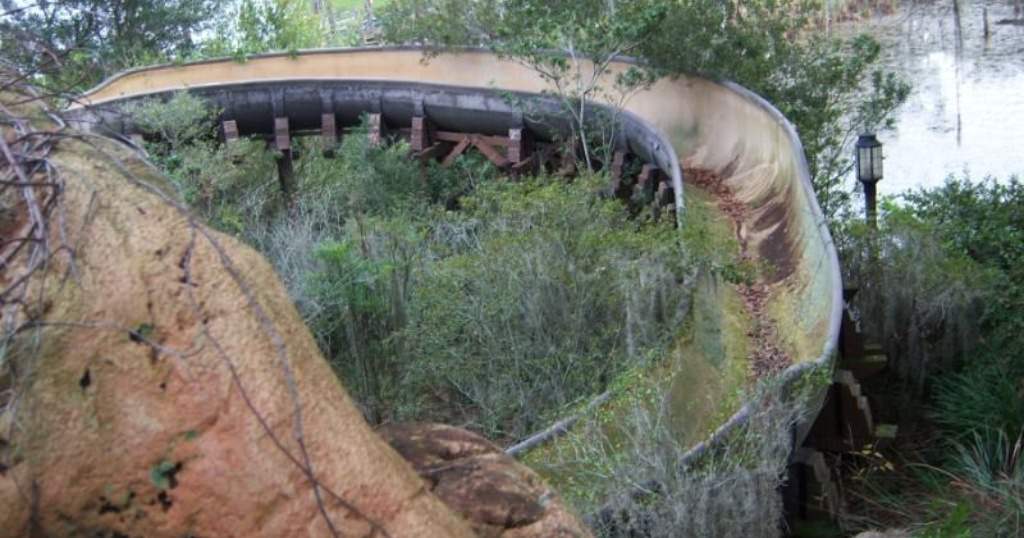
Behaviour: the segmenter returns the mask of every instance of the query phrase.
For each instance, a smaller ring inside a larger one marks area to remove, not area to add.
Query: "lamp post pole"
[[[866,220],[872,229],[877,229],[877,219],[876,215],[877,207],[877,182],[883,178],[883,164],[882,145],[873,133],[865,133],[860,135],[857,141],[855,154],[857,178],[863,185],[865,197]]]
[[[865,182],[863,184],[865,199],[865,215],[867,223],[873,230],[877,230],[877,199],[876,182]]]

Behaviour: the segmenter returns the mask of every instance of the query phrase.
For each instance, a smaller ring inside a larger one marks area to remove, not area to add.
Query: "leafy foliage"
[[[1024,189],[1018,179],[974,182],[969,177],[948,179],[944,186],[903,194],[902,203],[886,202],[877,235],[851,226],[844,249],[845,267],[851,274],[867,277],[857,302],[872,333],[886,335],[885,347],[898,375],[889,381],[902,396],[897,408],[912,411],[924,402],[943,439],[920,456],[933,478],[914,480],[925,491],[914,494],[933,499],[920,513],[906,517],[912,520],[931,520],[924,525],[923,536],[1012,536],[1021,533],[1024,509],[1021,503],[1020,440],[1024,430],[1024,364],[1018,351],[1024,346],[1022,285]]]
[[[62,89],[85,88],[123,68],[157,62],[163,59],[188,56],[196,51],[199,33],[210,29],[210,22],[219,8],[219,3],[212,0],[168,0],[157,2],[142,0],[63,0],[50,2],[26,2],[17,9],[4,2],[5,11],[0,18],[0,39],[7,59],[14,62],[23,73],[45,73],[52,79],[50,83]]]
[[[217,114],[202,101],[182,91],[174,95],[166,102],[151,100],[141,102],[128,111],[138,126],[150,139],[145,145],[151,159],[166,172],[186,202],[216,226],[235,233],[242,231],[247,221],[266,216],[280,204],[275,173],[274,156],[264,148],[264,143],[252,140],[240,140],[237,144],[225,145],[217,140],[213,119]]]
[[[598,80],[609,72],[610,63],[619,56],[635,53],[652,32],[656,31],[669,5],[661,0],[643,0],[627,2],[600,0],[539,2],[534,0],[508,0],[497,2],[480,2],[473,0],[397,0],[390,3],[381,13],[384,38],[391,43],[422,43],[437,47],[470,46],[486,47],[499,56],[521,62],[536,72],[554,87],[552,95],[559,100],[563,112],[570,118],[570,143],[580,145],[585,166],[592,172],[600,162],[610,162],[610,152],[616,139],[617,118],[592,105],[593,101],[600,96],[613,103],[620,103],[633,91],[653,81],[653,72],[636,66],[618,75],[614,87],[603,87]]]
[[[481,46],[526,64],[553,83],[567,111],[573,114],[577,137],[582,137],[587,152],[587,102],[598,96],[623,96],[665,74],[694,73],[712,78],[733,80],[766,97],[795,123],[801,135],[820,201],[827,216],[840,217],[847,209],[851,193],[844,181],[850,169],[850,147],[858,131],[891,127],[893,112],[909,95],[909,86],[895,75],[876,68],[881,46],[867,35],[845,40],[819,34],[814,27],[820,6],[812,2],[689,0],[646,0],[635,2],[595,0],[585,2],[516,0],[483,3],[472,0],[398,0],[382,12],[386,39],[396,43],[417,42],[441,47]],[[608,62],[617,55],[635,55],[644,61],[618,80],[615,88],[601,88],[591,76],[606,73]],[[592,59],[597,68],[591,71],[580,67],[580,59]]]
[[[826,215],[832,218],[841,217],[849,202],[850,192],[843,183],[850,169],[851,144],[858,132],[892,127],[893,111],[909,96],[909,84],[876,66],[882,47],[872,38],[863,34],[847,40],[819,33],[813,26],[818,7],[812,3],[779,1],[723,2],[716,0],[686,0],[673,3],[659,30],[643,43],[640,54],[655,66],[673,73],[694,73],[712,78],[733,80],[762,95],[795,124],[802,140],[818,198]]]
[[[541,178],[521,183],[505,182],[480,156],[463,156],[450,169],[409,159],[407,144],[371,147],[364,128],[346,134],[335,159],[324,158],[316,140],[296,140],[302,158],[295,161],[296,196],[287,207],[278,199],[272,153],[259,143],[218,145],[211,127],[215,112],[185,93],[163,102],[149,100],[131,110],[136,124],[153,138],[146,146],[154,160],[167,170],[186,201],[213,225],[245,239],[265,253],[277,269],[323,349],[370,420],[415,419],[465,423],[495,438],[517,438],[544,424],[556,411],[604,388],[621,370],[661,349],[680,324],[687,307],[689,275],[696,264],[693,252],[711,248],[699,234],[680,237],[669,220],[632,219],[621,202],[603,196],[605,176],[582,177],[569,184],[558,178]]]
[[[233,56],[243,61],[248,55],[275,51],[295,52],[301,49],[323,46],[325,37],[319,19],[310,8],[309,3],[302,0],[241,0],[225,12],[225,16],[216,26],[215,37],[203,44],[203,55],[208,56]]]

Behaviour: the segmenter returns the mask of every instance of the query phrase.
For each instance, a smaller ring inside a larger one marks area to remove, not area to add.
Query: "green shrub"
[[[151,160],[165,172],[177,188],[179,196],[194,210],[213,226],[235,234],[243,233],[251,222],[271,217],[281,204],[273,153],[267,150],[263,141],[245,139],[229,145],[219,143],[214,126],[217,112],[200,99],[185,92],[178,92],[166,101],[147,99],[129,108],[128,112],[138,127],[147,136],[146,148]]]
[[[694,247],[706,250],[706,238],[678,234],[668,212],[662,220],[632,219],[623,204],[602,194],[608,177],[539,178],[523,182],[506,181],[482,156],[466,155],[447,168],[410,159],[406,143],[372,147],[363,128],[346,133],[334,159],[324,158],[318,140],[297,139],[293,174],[297,188],[288,205],[278,196],[273,154],[254,142],[219,146],[211,126],[215,113],[184,93],[164,103],[146,102],[134,111],[138,123],[154,136],[149,151],[180,188],[183,198],[212,225],[242,238],[263,252],[276,268],[321,347],[371,422],[404,419],[463,423],[498,439],[518,438],[543,425],[556,411],[603,389],[622,369],[661,349],[679,328],[688,303],[687,277],[694,268]]]
[[[638,224],[630,221],[619,202],[600,199],[595,193],[598,180],[578,180],[572,184],[542,179],[523,184],[495,183],[481,185],[474,194],[463,199],[464,212],[451,214],[434,227],[435,252],[442,255],[417,284],[411,323],[403,336],[409,355],[409,383],[419,387],[420,398],[408,404],[413,409],[429,408],[439,402],[463,411],[451,419],[470,420],[491,435],[518,437],[541,425],[544,415],[590,393],[601,391],[612,376],[651,347],[663,343],[680,324],[687,293],[677,285],[686,269],[687,254],[669,223]]]

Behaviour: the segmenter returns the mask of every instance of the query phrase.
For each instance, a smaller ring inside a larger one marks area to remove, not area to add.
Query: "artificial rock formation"
[[[60,180],[61,190],[40,188],[35,197],[55,202],[47,215],[51,262],[30,276],[21,305],[4,303],[3,321],[24,328],[5,358],[7,379],[0,377],[0,523],[3,536],[279,537],[292,536],[461,537],[511,528],[504,536],[552,536],[545,529],[561,528],[568,537],[588,534],[525,468],[507,460],[443,479],[444,488],[459,489],[460,480],[494,474],[493,481],[515,496],[489,499],[478,509],[474,495],[448,495],[426,485],[410,465],[368,427],[322,356],[270,266],[258,254],[229,237],[205,229],[176,206],[159,174],[133,151],[111,140],[84,136],[40,118],[38,108],[8,109],[2,137],[15,152],[37,151],[48,167],[18,166],[35,174],[33,181]],[[12,261],[3,267],[0,282],[9,289],[28,265],[28,254],[3,248]],[[13,237],[32,235],[25,203],[9,205],[17,216],[4,232]],[[51,149],[42,153],[37,140],[52,137]],[[8,180],[11,164],[2,158],[0,170]],[[35,115],[31,124],[16,118]]]
[[[539,476],[507,455],[502,450],[479,435],[461,429],[439,424],[394,424],[382,427],[377,432],[404,458],[410,462],[432,492],[446,504],[466,519],[481,538],[576,537],[583,534],[578,525]]]

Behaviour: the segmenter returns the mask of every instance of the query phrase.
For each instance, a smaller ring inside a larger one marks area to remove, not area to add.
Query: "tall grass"
[[[370,421],[431,420],[465,425],[498,439],[516,439],[542,426],[559,409],[602,390],[617,373],[665,347],[686,312],[694,256],[669,220],[632,219],[619,201],[602,196],[608,178],[598,175],[569,182],[543,176],[519,183],[505,180],[484,159],[466,155],[450,168],[410,160],[405,143],[371,148],[363,131],[347,132],[334,160],[323,157],[316,142],[296,141],[302,157],[295,162],[296,195],[285,204],[263,175],[217,177],[213,170],[246,170],[246,161],[234,162],[208,130],[187,123],[209,121],[210,114],[183,93],[166,104],[148,103],[136,112],[154,134],[153,150],[195,210],[216,226],[240,237],[264,253],[274,265],[324,352]],[[272,153],[250,145],[253,161],[273,171]],[[202,160],[184,157],[199,152]]]
[[[555,473],[561,464],[586,469],[587,490],[569,490],[570,499],[583,513],[599,537],[662,537],[697,536],[770,538],[783,535],[783,507],[780,493],[792,444],[791,429],[800,419],[804,408],[800,394],[782,398],[777,380],[766,379],[751,389],[751,400],[756,406],[748,422],[723,443],[688,467],[680,464],[690,445],[680,441],[670,426],[665,392],[660,388],[633,402],[623,421],[611,425],[604,422],[600,414],[590,417],[555,451],[555,460],[549,464]]]

